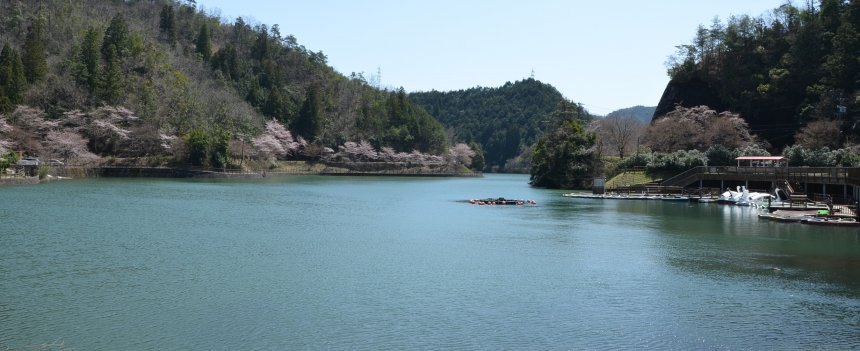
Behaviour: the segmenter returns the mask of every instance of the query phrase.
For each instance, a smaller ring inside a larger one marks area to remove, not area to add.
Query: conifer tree
[[[262,61],[269,56],[270,52],[269,41],[269,36],[267,27],[264,25],[262,25],[251,51],[252,57],[260,61]]]
[[[171,46],[175,45],[177,39],[176,22],[174,10],[172,5],[166,5],[162,7],[160,15],[160,20],[159,27],[162,34],[165,39]]]
[[[43,79],[47,73],[47,63],[45,53],[42,21],[38,18],[33,20],[28,29],[23,50],[23,59],[25,74],[28,82],[32,83]]]
[[[830,36],[834,35],[840,25],[840,14],[841,0],[821,0],[820,5],[819,16],[824,32]]]
[[[11,47],[9,47],[8,43],[5,43],[0,51],[0,113],[12,111],[13,105],[7,94],[7,87],[10,85],[12,73],[12,56]]]
[[[89,27],[86,32],[82,41],[78,55],[78,66],[76,76],[78,83],[86,86],[90,94],[95,94],[98,83],[99,54],[98,43],[98,33],[93,27]]]
[[[322,104],[321,97],[319,93],[319,89],[316,84],[312,84],[308,89],[305,100],[302,105],[297,118],[293,123],[292,128],[297,135],[301,136],[307,140],[313,140],[321,132],[323,124],[322,113]]]
[[[26,79],[23,65],[19,53],[6,43],[0,51],[0,89],[0,96],[5,97],[4,101],[8,100],[7,104],[14,106],[23,102],[23,97],[26,86]]]
[[[118,104],[123,96],[124,94],[124,82],[121,70],[120,69],[119,57],[114,46],[110,46],[108,50],[108,55],[106,60],[104,69],[102,73],[98,92],[101,99],[110,104]]]
[[[269,90],[269,94],[265,104],[262,109],[262,112],[266,115],[274,118],[286,124],[289,120],[291,114],[291,102],[288,96],[286,96],[278,87],[274,87]]]
[[[204,61],[209,61],[211,57],[211,46],[210,35],[207,23],[205,21],[201,26],[196,42],[196,52],[200,54]]]
[[[107,59],[112,45],[116,56],[121,59],[123,57],[128,53],[129,43],[130,42],[128,26],[124,18],[120,13],[114,16],[105,32],[101,48],[102,58]]]
[[[236,48],[228,42],[225,47],[215,53],[211,59],[212,68],[216,70],[220,70],[227,79],[238,80],[239,78],[238,55]]]

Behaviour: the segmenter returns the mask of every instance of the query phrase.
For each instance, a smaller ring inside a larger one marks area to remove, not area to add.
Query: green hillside
[[[698,28],[691,43],[678,46],[678,53],[670,58],[668,73],[671,77],[654,115],[658,118],[673,110],[677,104],[687,107],[706,105],[718,111],[732,111],[740,114],[748,123],[753,132],[767,141],[777,150],[794,142],[793,137],[797,131],[812,121],[835,121],[841,126],[843,133],[842,141],[856,143],[860,134],[860,7],[860,1],[822,0],[815,2],[801,2],[796,6],[789,2],[761,17],[739,16]]]
[[[328,65],[325,53],[309,51],[277,26],[249,25],[241,17],[231,23],[198,10],[193,1],[183,2],[163,0],[142,1],[64,0],[25,1],[0,0],[0,145],[0,149],[19,151],[26,154],[68,158],[155,157],[214,166],[225,166],[234,146],[241,144],[243,154],[259,144],[250,142],[263,133],[266,122],[274,119],[291,132],[289,141],[301,139],[301,152],[293,152],[291,157],[319,157],[327,148],[336,150],[347,141],[366,141],[376,148],[389,147],[394,152],[421,152],[442,154],[449,146],[442,126],[419,105],[412,103],[405,92],[375,89],[360,75],[343,76]],[[86,148],[60,156],[56,150],[86,142]],[[194,154],[195,150],[207,154],[202,158]]]
[[[529,78],[495,88],[478,87],[469,89],[446,92],[435,91],[411,93],[410,98],[429,112],[451,131],[455,140],[459,142],[475,142],[483,148],[488,169],[504,170],[506,161],[516,157],[533,145],[541,135],[555,127],[558,119],[552,112],[567,110],[583,120],[591,119],[588,113],[580,106],[567,101],[557,89],[548,84]]]

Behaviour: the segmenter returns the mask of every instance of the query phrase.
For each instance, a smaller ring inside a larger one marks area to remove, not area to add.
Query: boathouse
[[[770,191],[776,188],[787,189],[791,192],[806,194],[810,199],[823,198],[829,198],[838,203],[855,203],[860,197],[860,168],[850,167],[791,167],[787,159],[781,156],[743,156],[736,158],[737,166],[701,166],[693,168],[661,182],[661,186],[677,186],[686,188],[713,189],[718,189],[722,190],[739,186],[745,186],[750,189]]]

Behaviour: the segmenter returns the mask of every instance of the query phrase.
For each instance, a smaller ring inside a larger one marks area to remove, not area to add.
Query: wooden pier
[[[723,189],[742,185],[752,189],[758,189],[771,190],[787,183],[800,185],[804,193],[811,197],[818,195],[832,198],[834,202],[853,204],[860,198],[860,168],[836,167],[786,167],[724,166],[699,166],[691,169],[661,182],[661,186],[670,186],[704,188],[708,187]]]

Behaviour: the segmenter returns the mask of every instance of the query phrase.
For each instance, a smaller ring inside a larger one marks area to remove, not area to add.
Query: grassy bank
[[[627,172],[622,172],[606,182],[606,188],[609,189],[623,188],[652,183],[660,181],[661,180],[648,175],[643,171],[625,171]]]

